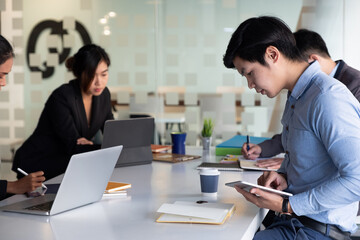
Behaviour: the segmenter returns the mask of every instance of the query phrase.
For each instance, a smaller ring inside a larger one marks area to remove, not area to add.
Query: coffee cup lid
[[[213,168],[202,168],[204,169],[200,169],[199,174],[202,175],[218,175],[221,173],[217,170],[219,169]]]

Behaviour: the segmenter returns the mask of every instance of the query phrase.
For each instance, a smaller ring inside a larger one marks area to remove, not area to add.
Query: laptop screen
[[[133,118],[135,119],[117,120],[109,120],[105,123],[103,141],[102,148],[106,148],[121,145],[123,145],[123,150],[117,162],[116,167],[128,166],[134,165],[147,164],[152,162],[151,142],[154,137],[154,118]]]

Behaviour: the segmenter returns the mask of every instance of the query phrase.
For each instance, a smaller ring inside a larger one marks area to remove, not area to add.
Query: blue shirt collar
[[[290,95],[292,98],[299,99],[301,96],[308,88],[310,86],[313,79],[316,74],[321,71],[318,61],[313,61],[309,66],[302,74],[296,83]]]
[[[338,62],[335,67],[329,75],[330,77],[334,77],[337,70],[339,66],[340,62]]]

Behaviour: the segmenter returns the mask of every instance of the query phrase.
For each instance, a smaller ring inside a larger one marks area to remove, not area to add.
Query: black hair
[[[94,44],[89,44],[80,48],[74,56],[67,59],[65,64],[68,69],[72,71],[75,76],[80,80],[80,84],[81,88],[85,93],[89,89],[91,85],[94,78],[96,69],[99,63],[103,61],[110,67],[110,59],[108,55],[103,48]]]
[[[321,36],[317,33],[316,32],[305,29],[300,29],[294,33],[294,36],[296,40],[296,45],[299,50],[300,53],[306,61],[307,61],[310,55],[313,54],[317,54],[323,57],[327,58],[331,58],[329,53],[325,42]]]
[[[258,62],[263,65],[267,66],[264,56],[267,47],[272,46],[276,47],[284,56],[293,61],[302,61],[301,55],[296,47],[296,42],[292,32],[286,24],[279,18],[267,16],[260,17],[251,18],[241,23],[232,36],[230,40],[225,54],[223,58],[224,64],[227,68],[234,68],[233,61],[235,57],[239,57],[250,62]]]
[[[15,56],[15,55],[12,47],[8,41],[1,35],[0,36],[0,65],[7,61],[8,59],[16,57]]]

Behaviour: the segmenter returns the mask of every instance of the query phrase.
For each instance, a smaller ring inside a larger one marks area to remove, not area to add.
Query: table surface
[[[200,148],[191,147],[186,150],[188,154],[202,155],[201,159],[175,164],[155,161],[151,164],[118,168],[114,170],[111,180],[115,181],[131,183],[133,188],[129,189],[127,196],[107,197],[98,202],[49,217],[14,213],[0,212],[0,225],[1,239],[53,240],[70,239],[145,239],[200,239],[251,239],[261,223],[266,211],[246,201],[235,189],[225,186],[225,182],[243,180],[255,183],[261,172],[252,171],[238,172],[220,172],[218,195],[215,199],[207,199],[201,195],[199,175],[196,167],[203,161],[218,161],[214,155],[214,149],[211,150],[211,154],[203,152]],[[235,204],[236,209],[232,217],[222,225],[159,223],[154,222],[159,215],[156,211],[164,203],[171,203],[179,201],[191,201],[204,200]],[[17,195],[0,202],[0,206],[24,199],[24,195]],[[48,183],[61,182],[62,175],[48,181]]]

